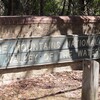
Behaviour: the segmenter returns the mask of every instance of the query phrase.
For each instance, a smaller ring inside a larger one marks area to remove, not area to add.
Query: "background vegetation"
[[[0,15],[42,15],[40,16],[44,15],[48,15],[46,16],[53,15],[59,15],[57,16],[62,15],[100,15],[100,0],[0,0]]]

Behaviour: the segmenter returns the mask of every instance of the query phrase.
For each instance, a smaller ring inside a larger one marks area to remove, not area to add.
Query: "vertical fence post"
[[[88,61],[84,61],[83,76],[82,91],[82,100],[97,100],[98,98],[98,90],[99,76],[99,62],[94,60],[90,60]]]

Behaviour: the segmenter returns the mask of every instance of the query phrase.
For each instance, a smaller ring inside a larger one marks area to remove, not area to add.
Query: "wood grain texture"
[[[92,60],[90,61],[86,61],[84,62],[85,66],[84,64],[83,74],[83,78],[82,91],[82,100],[98,100],[98,85],[99,81],[98,83],[99,79],[99,62],[95,61],[96,60]]]

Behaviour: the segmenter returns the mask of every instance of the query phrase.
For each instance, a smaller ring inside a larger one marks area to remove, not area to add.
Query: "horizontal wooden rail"
[[[6,16],[1,16],[0,19],[0,24],[3,25],[12,25],[10,24],[14,25],[12,24],[16,25],[21,24],[21,25],[30,24],[35,24],[35,23],[40,24],[47,23],[45,24],[56,23],[77,23],[75,22],[82,23],[91,23],[100,22],[100,16],[58,16],[60,17],[52,16],[8,16],[4,17]]]

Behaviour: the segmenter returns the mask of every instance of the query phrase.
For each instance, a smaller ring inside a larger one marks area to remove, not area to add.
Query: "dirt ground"
[[[31,79],[24,80],[20,80],[16,82],[12,83],[9,85],[7,85],[0,87],[0,100],[81,100],[82,81],[82,71],[74,71],[70,72],[56,73],[49,74],[45,74],[38,77],[34,77]],[[99,92],[100,94],[100,91]]]

